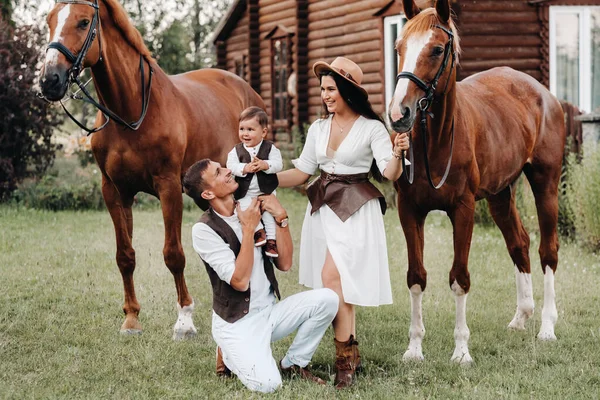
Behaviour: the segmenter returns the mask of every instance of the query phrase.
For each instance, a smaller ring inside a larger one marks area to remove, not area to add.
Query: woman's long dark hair
[[[366,95],[351,83],[334,72],[329,71],[325,71],[320,74],[319,80],[322,81],[323,76],[331,76],[335,82],[340,95],[349,107],[356,113],[368,119],[377,120],[386,126],[381,116],[374,111],[371,104]],[[383,177],[374,159],[371,166],[370,171],[374,179],[379,182],[383,182]],[[326,104],[322,101],[322,118],[324,119],[328,118],[331,113],[327,109]]]

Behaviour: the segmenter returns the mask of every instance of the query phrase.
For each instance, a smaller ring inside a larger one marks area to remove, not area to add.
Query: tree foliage
[[[59,114],[36,95],[36,72],[39,68],[40,54],[38,50],[45,39],[36,28],[28,27],[15,28],[9,23],[0,18],[0,116],[0,187],[0,199],[4,198],[15,189],[18,182],[30,175],[40,175],[52,164],[56,148],[51,139],[53,129],[62,122]]]

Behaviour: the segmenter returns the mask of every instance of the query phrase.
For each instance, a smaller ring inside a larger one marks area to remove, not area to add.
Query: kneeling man
[[[293,244],[287,224],[288,218],[285,210],[274,195],[267,195],[254,199],[246,211],[242,211],[232,197],[238,185],[230,170],[213,161],[205,159],[193,164],[184,176],[184,190],[203,210],[207,210],[192,230],[194,248],[205,264],[213,290],[212,335],[222,353],[222,361],[249,389],[262,392],[272,392],[282,384],[279,368],[285,373],[294,373],[301,377],[322,384],[326,382],[308,372],[307,367],[323,336],[338,311],[338,296],[331,290],[326,288],[299,293],[277,302],[280,295],[272,263],[281,271],[288,271],[292,265]],[[262,247],[254,247],[254,231],[261,217],[261,209],[272,214],[277,224],[276,231],[279,255],[276,259],[264,256]],[[282,360],[278,364],[272,356],[271,343],[297,331],[296,337]]]

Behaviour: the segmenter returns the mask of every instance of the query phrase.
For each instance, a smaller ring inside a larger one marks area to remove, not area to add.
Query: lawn
[[[186,279],[196,303],[194,320],[199,333],[195,339],[173,343],[171,333],[177,314],[174,282],[162,259],[163,222],[159,210],[134,211],[134,245],[137,257],[136,292],[142,307],[140,318],[145,332],[140,336],[123,336],[118,333],[122,320],[123,287],[116,264],[114,231],[107,212],[45,212],[4,206],[0,208],[0,399],[44,398],[132,399],[149,398],[259,398],[234,379],[217,379],[214,373],[214,344],[210,335],[211,295],[207,274],[191,247],[190,231],[201,212],[188,210],[184,215],[183,236],[187,260]],[[429,216],[426,227],[425,263],[429,279],[423,302],[424,320],[427,332],[423,343],[424,363],[403,363],[402,356],[408,343],[409,295],[406,286],[406,244],[394,209],[385,216],[395,305],[358,310],[357,333],[365,370],[353,388],[338,393],[332,386],[319,387],[297,380],[288,381],[272,398],[353,398],[376,399],[401,398],[467,398],[486,399],[509,398],[557,399],[600,398],[600,354],[599,293],[600,257],[573,243],[562,243],[556,285],[559,319],[555,330],[559,341],[547,343],[535,339],[540,323],[543,280],[537,252],[539,238],[532,234],[531,252],[536,313],[522,333],[506,330],[516,307],[514,270],[498,228],[475,227],[470,259],[472,285],[466,314],[471,332],[470,351],[475,363],[467,368],[449,362],[453,350],[454,300],[447,281],[452,259],[452,228],[447,218],[439,214]],[[282,190],[279,195],[290,214],[292,231],[297,247],[306,199],[294,192]],[[331,329],[326,335],[313,360],[314,370],[323,377],[333,374],[334,349]],[[278,275],[284,296],[306,289],[297,284],[297,267],[290,272]],[[276,358],[282,356],[291,339],[274,344]]]

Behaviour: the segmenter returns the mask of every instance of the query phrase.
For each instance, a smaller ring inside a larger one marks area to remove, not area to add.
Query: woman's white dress
[[[299,280],[300,284],[313,288],[323,288],[321,273],[328,249],[340,274],[344,299],[346,303],[364,306],[375,306],[392,303],[392,298],[385,230],[379,200],[375,198],[370,200],[344,222],[325,204],[312,216],[310,203],[308,204],[301,234]],[[311,175],[318,169],[333,174],[355,174],[368,172],[374,158],[382,174],[392,156],[392,144],[387,130],[381,122],[360,117],[355,122],[336,152],[327,151],[332,119],[332,115],[328,118],[316,121],[311,126],[307,134],[306,142],[301,155],[293,164],[300,170]]]

